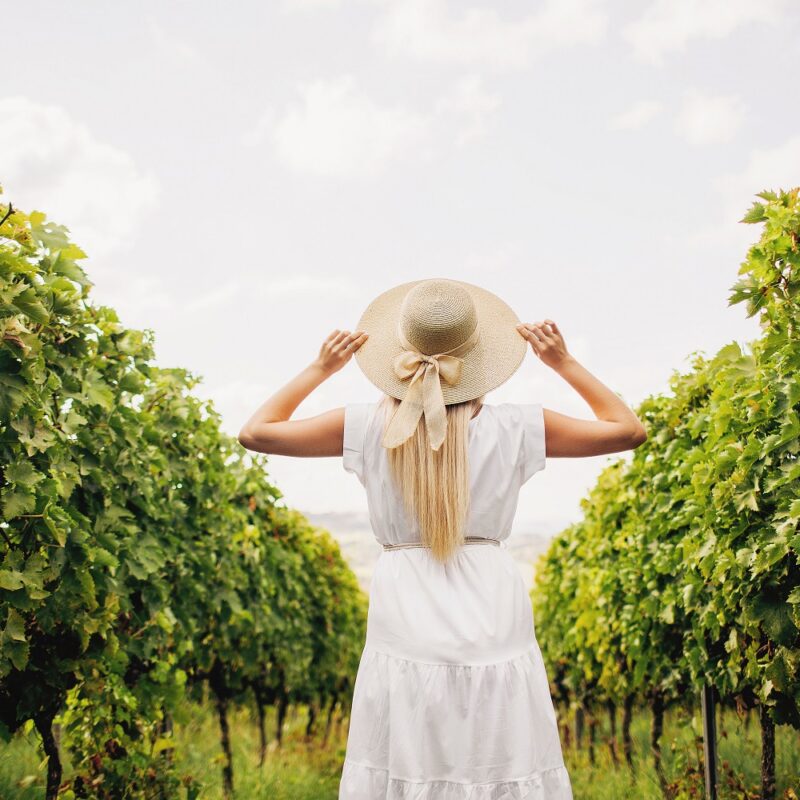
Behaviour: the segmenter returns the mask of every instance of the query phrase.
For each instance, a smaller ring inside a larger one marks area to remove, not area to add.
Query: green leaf
[[[26,641],[24,620],[18,612],[13,608],[9,608],[6,624],[3,634],[5,640],[24,642]]]
[[[9,483],[29,487],[33,486],[44,478],[42,474],[37,472],[29,461],[20,461],[7,464],[4,470],[5,478]]]
[[[765,214],[765,205],[756,202],[740,221],[744,223],[755,223],[762,222],[766,219]]]
[[[789,612],[789,605],[771,594],[763,593],[748,600],[744,606],[745,618],[753,622],[760,623],[770,639],[778,643],[788,644],[796,634],[797,630],[792,622]]]
[[[0,588],[11,591],[15,591],[23,587],[22,573],[15,570],[0,569]]]
[[[17,310],[26,316],[35,323],[45,324],[49,322],[50,318],[50,313],[42,303],[34,289],[27,289],[15,297],[11,307]]]
[[[114,402],[114,394],[110,388],[97,381],[91,383],[85,388],[86,402],[90,405],[99,405],[103,410],[108,411],[112,409]]]
[[[8,657],[14,667],[21,672],[25,670],[28,664],[29,656],[29,643],[26,641],[9,641],[3,645],[4,652]]]
[[[36,497],[33,492],[26,490],[15,490],[9,487],[5,487],[0,493],[0,500],[3,510],[3,520],[10,521],[24,514],[29,514],[34,512],[36,507]]]

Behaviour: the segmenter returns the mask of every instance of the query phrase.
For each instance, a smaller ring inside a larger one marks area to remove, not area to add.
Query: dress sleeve
[[[545,429],[543,407],[539,402],[531,404],[519,404],[518,407],[521,411],[522,423],[522,440],[520,452],[521,485],[532,477],[535,473],[544,469],[546,464]]]
[[[366,403],[354,403],[345,405],[345,413],[343,439],[343,466],[345,471],[354,473],[363,484],[364,446],[368,417],[370,406]]]

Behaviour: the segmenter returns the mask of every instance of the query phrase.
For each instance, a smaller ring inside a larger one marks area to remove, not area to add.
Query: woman
[[[633,449],[647,439],[643,425],[622,400],[574,359],[554,321],[522,325],[507,304],[483,288],[459,281],[436,279],[406,283],[384,292],[369,305],[354,332],[334,330],[310,365],[262,405],[240,432],[239,442],[254,451],[293,456],[343,456],[343,466],[364,484],[373,532],[383,546],[371,580],[366,640],[356,678],[345,759],[339,789],[339,800],[571,800],[573,790],[564,764],[546,672],[535,636],[531,604],[521,574],[506,548],[521,485],[545,466],[546,457],[591,456]],[[484,395],[510,378],[524,359],[527,346],[585,398],[597,420],[575,419],[533,403],[486,405]],[[289,421],[296,407],[314,388],[344,366],[354,354],[362,371],[384,394],[378,403],[352,403],[308,419]]]

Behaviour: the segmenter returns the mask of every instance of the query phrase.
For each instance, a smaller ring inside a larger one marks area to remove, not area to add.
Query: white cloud
[[[759,148],[752,151],[745,167],[738,172],[726,175],[718,181],[718,186],[728,205],[728,218],[740,219],[755,200],[755,196],[759,191],[768,190],[789,189],[800,185],[800,135],[788,139],[782,144],[769,148]]]
[[[266,108],[250,129],[243,132],[240,138],[243,145],[253,147],[269,141],[279,161],[296,170],[327,176],[344,177],[374,177],[394,160],[408,159],[413,154],[415,158],[431,159],[439,146],[461,146],[486,134],[489,119],[500,105],[499,97],[487,89],[480,75],[464,75],[425,112],[400,105],[382,105],[372,99],[357,86],[354,76],[348,74],[327,80],[321,79],[300,86],[301,100],[281,114],[272,108]]]
[[[261,143],[268,137],[270,129],[274,126],[276,114],[273,108],[268,108],[263,111],[261,115],[253,126],[242,134],[241,139],[243,145],[248,146],[255,146]]]
[[[199,55],[195,47],[184,40],[166,31],[155,19],[151,18],[148,21],[151,37],[156,45],[162,52],[168,56],[177,58],[184,61],[198,61]]]
[[[449,12],[445,0],[396,0],[387,6],[372,33],[373,43],[390,54],[410,56],[422,61],[478,65],[498,69],[523,68],[535,57],[563,46],[595,43],[604,37],[608,18],[600,0],[545,0],[540,9],[521,19],[503,19],[492,6],[467,8],[456,15]]]
[[[22,97],[10,97],[0,100],[0,152],[2,156],[3,182],[7,199],[23,210],[42,210],[51,219],[69,228],[76,242],[91,256],[100,256],[125,243],[138,228],[142,217],[156,205],[159,189],[155,175],[140,169],[129,153],[96,139],[87,127],[58,106],[41,104]]]
[[[789,189],[800,185],[800,134],[776,146],[754,149],[743,166],[739,170],[730,172],[717,178],[714,183],[716,200],[708,209],[709,222],[692,234],[685,236],[685,244],[692,248],[700,247],[715,253],[731,253],[734,257],[739,256],[759,237],[759,226],[747,225],[739,222],[754,202],[758,200],[756,194],[764,190]]]
[[[271,130],[270,136],[279,160],[293,169],[327,176],[348,177],[356,176],[369,177],[379,173],[390,161],[403,157],[411,150],[422,145],[428,133],[429,119],[415,111],[396,105],[380,105],[358,88],[352,74],[327,80],[322,79],[301,85],[301,102],[289,109]]]
[[[349,279],[341,275],[335,276],[319,276],[304,274],[296,274],[289,277],[279,278],[268,275],[263,275],[260,280],[250,282],[251,286],[256,287],[271,300],[280,297],[306,296],[313,295],[321,297],[339,296],[344,297],[351,297],[358,292],[358,287]]]
[[[290,11],[321,8],[333,8],[337,7],[341,4],[341,0],[282,0],[281,7],[283,11]]]
[[[193,312],[217,307],[225,304],[241,293],[241,287],[239,281],[229,281],[208,291],[195,296],[187,300],[182,305],[179,310],[183,312]]]
[[[93,302],[113,307],[124,324],[132,326],[134,320],[151,320],[154,314],[161,312],[175,312],[177,305],[161,275],[133,274],[116,271],[103,271],[99,274],[91,277],[97,282],[92,290]]]
[[[451,92],[440,98],[436,105],[436,112],[441,115],[452,116],[457,120],[459,127],[455,137],[455,145],[461,146],[474,139],[482,137],[487,132],[487,121],[501,104],[499,98],[486,89],[480,76],[470,75],[462,78],[458,81]]]
[[[513,275],[515,269],[527,258],[524,243],[518,240],[502,242],[488,248],[476,249],[465,253],[460,263],[458,272],[463,275],[465,280],[480,284],[486,275],[500,276],[504,274]]]
[[[190,314],[223,307],[238,297],[245,297],[245,291],[238,280],[227,281],[207,291],[188,296],[185,288],[175,293],[161,274],[133,274],[116,271],[99,273],[93,292],[94,300],[115,309],[126,324],[131,324],[135,321],[145,320],[144,325],[156,315],[167,314],[172,321],[181,314]]]
[[[716,144],[730,141],[739,129],[744,119],[745,107],[741,100],[734,96],[707,96],[693,89],[686,96],[675,120],[675,131],[691,144],[698,145]]]
[[[642,128],[660,114],[663,112],[663,106],[661,102],[650,100],[645,100],[637,103],[630,108],[616,115],[610,120],[609,125],[612,129],[621,130],[637,130]]]
[[[760,22],[775,23],[780,17],[780,13],[786,4],[784,0],[686,0],[655,0],[641,17],[623,28],[622,35],[633,48],[637,57],[659,64],[665,53],[683,49],[688,41],[696,38],[719,39],[725,38],[738,28]]]

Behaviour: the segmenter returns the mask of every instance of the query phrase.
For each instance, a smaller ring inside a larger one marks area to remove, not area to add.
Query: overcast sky
[[[159,364],[187,367],[204,377],[199,392],[213,400],[233,435],[259,404],[311,361],[331,329],[353,329],[370,299],[396,283],[446,276],[482,285],[503,297],[524,321],[557,320],[573,355],[633,407],[648,394],[667,391],[671,371],[687,368],[689,354],[756,337],[758,325],[726,301],[742,258],[759,229],[737,223],[757,191],[800,184],[800,109],[796,92],[800,60],[800,6],[793,0],[580,0],[478,3],[437,0],[286,0],[271,2],[28,3],[6,8],[0,107],[0,177],[6,200],[64,223],[87,252],[94,301],[114,306],[127,326],[155,330]],[[551,533],[580,514],[578,503],[610,457],[553,460],[522,489],[517,526]],[[334,460],[273,457],[269,472],[292,507],[315,512],[366,509],[362,486]],[[592,419],[589,406],[529,350],[521,369],[486,402],[538,402],[563,413]],[[380,396],[352,361],[298,407],[297,418]]]

